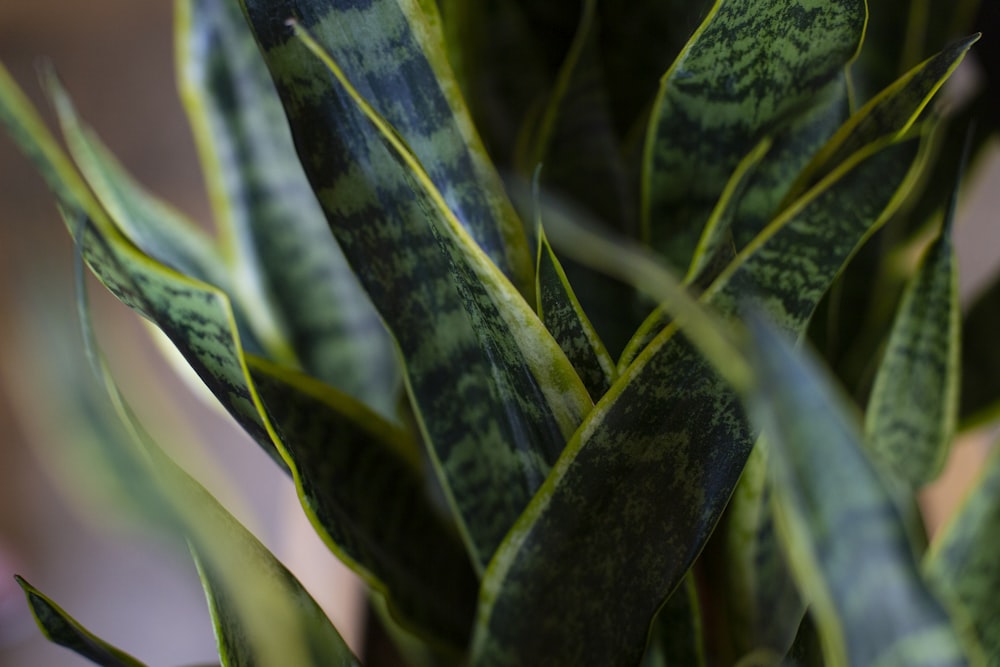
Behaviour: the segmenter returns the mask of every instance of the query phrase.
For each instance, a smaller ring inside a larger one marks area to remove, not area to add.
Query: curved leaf
[[[478,583],[458,534],[446,524],[427,496],[419,461],[413,460],[411,435],[386,422],[359,403],[321,383],[250,356],[248,364],[258,392],[289,459],[295,483],[307,514],[328,547],[385,598],[391,614],[432,642],[445,645],[456,653],[464,650],[471,625]]]
[[[438,471],[477,566],[483,566],[540,484],[567,440],[592,405],[586,390],[565,356],[530,307],[464,229],[404,139],[360,96],[324,49],[300,28],[300,38],[269,48],[267,56],[277,76],[297,137],[309,136],[309,149],[302,155],[335,234],[399,345],[405,364],[408,387]],[[340,129],[331,134],[317,119],[336,115]],[[313,84],[309,90],[293,87],[305,75]],[[263,27],[264,35],[273,39],[273,27]]]
[[[805,185],[816,182],[818,178],[824,176],[861,148],[884,137],[904,135],[916,121],[931,99],[962,61],[970,48],[981,37],[977,34],[956,42],[940,53],[917,65],[880,93],[848,119],[802,171],[790,195],[792,198]]]
[[[935,479],[945,464],[957,422],[960,351],[960,321],[957,267],[951,233],[957,191],[938,239],[928,250],[903,296],[874,383],[866,412],[865,429],[870,455],[896,479],[914,490]]]
[[[672,324],[653,340],[590,413],[546,481],[491,561],[482,585],[473,649],[479,665],[514,665],[541,660],[547,664],[623,664],[639,660],[652,616],[665,598],[676,588],[719,519],[751,449],[753,435],[729,386]],[[754,294],[786,331],[801,334],[820,298],[856,248],[886,219],[914,179],[921,140],[913,137],[901,143],[868,147],[764,231],[707,290],[702,299],[726,315],[734,314],[741,301]],[[607,263],[626,268],[638,261],[607,248]],[[702,346],[701,331],[693,334]]]
[[[808,5],[790,0],[718,0],[697,32],[663,78],[647,132],[643,172],[641,220],[644,238],[674,265],[686,268],[711,210],[737,164],[766,134],[775,134],[775,126],[810,102],[835,77],[859,49],[867,15],[864,0],[840,0]]]
[[[177,0],[178,66],[182,96],[195,134],[216,219],[234,278],[230,292],[236,303],[263,310],[258,319],[270,320],[272,346],[285,347],[306,372],[364,401],[385,416],[394,417],[400,380],[392,343],[334,239],[298,161],[277,92],[238,4],[223,0]]]
[[[102,667],[146,667],[141,662],[92,634],[49,598],[30,584],[22,577],[15,575],[15,579],[24,592],[35,619],[46,638],[53,642],[69,649],[81,656]]]
[[[1000,600],[995,592],[1000,588],[1000,570],[996,556],[997,531],[1000,526],[1000,450],[994,449],[984,467],[978,480],[960,507],[934,541],[924,561],[924,571],[930,583],[963,628],[967,628],[970,651],[980,651],[990,659],[985,664],[994,664],[1000,653]]]
[[[757,315],[750,319],[752,338],[750,356],[757,374],[757,384],[747,397],[748,406],[773,447],[768,466],[774,482],[775,508],[778,524],[796,580],[810,602],[817,624],[827,665],[963,665],[967,662],[949,619],[923,583],[908,541],[903,520],[871,463],[866,458],[847,404],[830,386],[813,361],[795,353],[774,328]]]
[[[294,18],[320,42],[362,98],[397,131],[425,169],[432,182],[468,233],[522,294],[529,295],[533,286],[531,258],[523,227],[510,204],[470,120],[442,46],[440,20],[432,3],[409,0],[283,0],[276,2],[241,0],[288,113],[299,153],[316,192],[328,187],[338,171],[328,169],[340,156],[322,149],[314,132],[304,136],[306,125],[324,134],[350,132],[358,129],[351,113],[341,119],[328,104],[316,103],[327,93],[331,77],[320,62],[305,54],[304,47],[291,38],[285,20]]]
[[[539,315],[546,327],[562,348],[594,400],[599,399],[611,385],[616,375],[615,365],[579,303],[556,255],[548,242],[543,229],[539,228],[538,240],[537,299]]]

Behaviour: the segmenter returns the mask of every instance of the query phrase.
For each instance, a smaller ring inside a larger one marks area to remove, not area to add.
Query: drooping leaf
[[[274,343],[311,375],[360,399],[385,416],[394,417],[399,383],[392,343],[334,239],[299,163],[277,93],[238,4],[223,0],[177,0],[178,66],[182,96],[197,142],[216,219],[234,278],[230,295],[237,304],[245,303],[262,311],[256,318],[265,320]]]
[[[705,21],[663,78],[648,129],[642,179],[642,236],[674,265],[686,268],[711,210],[739,161],[767,134],[773,134],[775,124],[805,107],[843,68],[859,49],[866,16],[865,3],[858,0],[839,0],[808,6],[788,0],[757,2],[736,0],[716,2]]]
[[[333,107],[315,102],[327,94],[332,76],[292,37],[285,20],[294,19],[316,37],[363,99],[392,126],[423,166],[457,220],[485,253],[525,296],[533,289],[531,257],[522,226],[508,200],[472,124],[442,46],[440,18],[433,3],[410,0],[376,0],[370,3],[353,0],[282,0],[276,3],[259,0],[241,0],[291,121],[292,131],[304,168],[321,200],[337,171],[328,169],[343,157],[326,151],[313,132],[307,139],[303,135],[305,125],[322,129],[324,134],[349,132],[357,128],[349,115],[343,119],[332,113]],[[352,253],[344,247],[350,262]]]
[[[579,303],[562,267],[544,233],[540,227],[538,237],[537,301],[540,318],[564,351],[592,397],[596,402],[614,382],[616,372],[614,363]]]
[[[36,621],[48,640],[67,648],[96,664],[105,667],[144,667],[143,663],[97,637],[81,625],[54,602],[20,576],[15,575],[15,579],[24,592]]]
[[[966,634],[970,653],[986,655],[989,659],[982,664],[994,665],[1000,653],[1000,604],[996,592],[1000,586],[1000,574],[995,549],[997,529],[1000,525],[1000,450],[994,449],[986,463],[977,481],[957,511],[935,539],[924,561],[924,571],[930,583]]]
[[[356,90],[324,48],[299,28],[300,41],[270,25],[272,13],[250,12],[260,23],[257,35],[269,45],[266,54],[286,105],[304,163],[338,240],[399,345],[406,366],[408,386],[434,460],[476,564],[482,567],[539,485],[573,431],[592,406],[587,391],[560,348],[528,305],[469,235],[405,141]],[[381,12],[390,12],[385,21],[408,33],[422,25],[414,15],[395,16],[392,2],[372,4],[365,20],[377,20]],[[337,30],[337,10],[330,10],[323,29]],[[336,118],[337,132],[329,132],[325,119]],[[312,83],[307,91],[301,87],[302,76]]]
[[[798,584],[811,604],[828,664],[885,665],[964,665],[967,661],[949,619],[922,580],[901,517],[877,473],[864,454],[859,433],[845,400],[834,390],[813,361],[792,351],[777,330],[758,315],[750,319],[752,335],[749,351],[756,373],[756,385],[746,398],[749,409],[770,443],[769,469],[773,480],[778,527]]]
[[[896,479],[911,489],[916,489],[936,478],[945,464],[957,422],[960,354],[960,321],[957,266],[951,237],[957,194],[957,189],[939,237],[927,251],[900,304],[874,384],[866,411],[865,432],[871,456]]]
[[[862,147],[883,137],[890,136],[902,136],[915,122],[931,99],[962,61],[970,48],[980,38],[977,34],[956,42],[940,53],[917,65],[880,93],[849,118],[837,132],[802,171],[791,196],[807,184],[813,183]]]
[[[676,334],[676,322],[660,333],[627,369],[590,414],[571,441],[553,471],[497,552],[483,580],[473,646],[474,656],[485,665],[513,665],[542,656],[546,664],[612,663],[639,660],[653,613],[680,582],[715,525],[737,481],[754,439],[731,389],[697,351],[706,344],[701,330],[691,333],[698,347]],[[784,330],[800,334],[821,296],[853,252],[892,211],[900,192],[913,183],[921,141],[918,136],[897,144],[883,143],[868,147],[763,232],[703,294],[704,301],[730,316],[748,295],[757,295]],[[644,271],[647,260],[607,243],[601,249],[602,259],[623,272]],[[638,272],[640,286],[656,294],[652,275]],[[728,359],[713,352],[710,356],[734,379]],[[629,562],[624,570],[614,564]]]
[[[443,520],[428,497],[408,433],[388,423],[357,402],[319,382],[252,357],[247,360],[257,390],[290,461],[291,470],[306,513],[329,548],[386,600],[389,612],[403,624],[431,642],[444,645],[454,652],[464,651],[474,610],[477,581],[459,536]]]
[[[82,246],[84,256],[94,273],[119,300],[156,324],[174,344],[220,402],[257,443],[280,465],[285,466],[269,435],[243,365],[241,340],[228,299],[220,290],[180,274],[145,255],[115,227],[100,204],[96,201],[23,94],[0,66],[0,118],[24,152],[31,158],[57,197],[76,242]],[[82,218],[88,221],[80,233],[74,223]]]

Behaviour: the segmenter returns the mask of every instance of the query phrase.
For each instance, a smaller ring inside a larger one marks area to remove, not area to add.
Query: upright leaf
[[[567,440],[592,405],[586,390],[565,356],[530,307],[467,232],[405,141],[358,92],[322,46],[300,29],[303,41],[279,34],[271,16],[259,9],[252,12],[260,38],[280,40],[265,52],[284,99],[307,171],[341,246],[399,345],[406,368],[408,385],[433,458],[477,565],[483,566],[546,475]],[[373,22],[391,3],[373,4],[364,20]],[[338,30],[335,11],[322,22],[326,30]],[[385,20],[409,34],[410,29],[391,13]],[[337,118],[334,132],[325,119]]]
[[[447,205],[475,241],[510,280],[526,295],[532,293],[532,262],[522,225],[515,213],[475,131],[444,52],[440,21],[434,3],[411,0],[323,0],[319,1],[297,0],[241,0],[288,113],[301,159],[316,192],[331,186],[330,161],[340,159],[322,148],[314,131],[303,137],[304,124],[324,134],[345,133],[357,129],[351,115],[341,118],[327,105],[315,104],[328,90],[330,78],[319,61],[303,62],[304,50],[300,44],[288,42],[290,34],[285,20],[293,18],[309,31],[344,71],[347,80],[397,132],[417,157]]]
[[[805,3],[794,0],[718,0],[696,33],[663,78],[648,129],[642,179],[642,221],[644,238],[676,267],[687,267],[699,236],[718,197],[737,164],[765,134],[774,134],[776,124],[805,107],[843,68],[859,48],[867,14],[863,0],[837,0],[821,3]]]
[[[306,372],[372,406],[384,416],[394,417],[400,380],[391,341],[333,237],[296,156],[281,104],[264,62],[238,5],[224,0],[177,0],[178,67],[182,95],[196,138],[213,207],[233,276],[234,300],[265,310],[259,317],[270,321],[271,332]]]
[[[23,590],[36,621],[44,634],[50,641],[65,647],[81,656],[102,667],[145,667],[142,663],[126,653],[95,636],[75,620],[54,602],[20,576],[14,576],[17,582]]]
[[[582,424],[553,471],[493,558],[482,584],[473,651],[482,665],[515,665],[538,659],[550,664],[626,664],[639,659],[654,612],[680,582],[713,529],[737,481],[754,438],[731,389],[673,325],[662,331],[625,371]],[[921,140],[914,137],[901,143],[868,147],[764,231],[705,292],[702,299],[725,315],[733,315],[743,299],[755,294],[784,330],[800,335],[820,298],[856,248],[884,221],[914,178]],[[643,262],[609,246],[606,260],[626,270]]]
[[[900,304],[874,384],[866,412],[865,431],[871,456],[897,479],[913,490],[936,479],[945,463],[957,422],[960,354],[960,320],[957,268],[951,234],[957,191],[938,239],[927,251]]]
[[[966,659],[949,619],[922,581],[899,513],[871,463],[866,458],[846,402],[831,387],[812,361],[794,353],[778,332],[757,316],[751,318],[750,356],[756,371],[756,384],[745,398],[754,418],[767,435],[772,448],[769,466],[773,480],[778,524],[798,585],[809,601],[817,623],[827,664],[878,665],[965,665]]]
[[[539,232],[539,254],[537,274],[537,302],[540,318],[566,354],[595,402],[606,392],[615,378],[615,365],[576,297],[563,269],[541,228]]]
[[[979,652],[989,658],[984,664],[995,665],[1000,654],[1000,600],[995,593],[1000,587],[1000,575],[995,548],[1000,520],[1000,450],[994,449],[984,467],[977,482],[956,513],[932,544],[924,562],[924,570],[930,583],[959,623],[967,630],[970,652]]]

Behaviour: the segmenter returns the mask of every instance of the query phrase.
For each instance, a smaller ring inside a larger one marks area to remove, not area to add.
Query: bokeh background
[[[91,629],[156,667],[214,661],[215,651],[208,614],[194,569],[184,553],[132,525],[106,520],[109,508],[96,507],[67,492],[58,472],[42,466],[34,429],[24,415],[25,401],[37,401],[18,381],[33,362],[25,343],[26,321],[42,310],[72,308],[72,251],[65,230],[42,180],[0,132],[0,370],[0,445],[0,667],[69,666],[90,664],[42,639],[10,574],[17,572],[53,597]],[[37,66],[45,58],[54,64],[84,117],[140,181],[198,221],[210,218],[193,147],[175,91],[171,32],[172,8],[168,0],[1,0],[0,5],[0,58],[52,120],[37,84]],[[193,397],[151,350],[148,336],[132,314],[92,288],[103,347],[112,350],[124,389],[147,399],[139,406],[142,418],[164,439],[179,441],[178,457],[198,475],[212,478],[213,490],[302,578],[353,641],[358,642],[357,590],[303,522],[289,483],[257,449],[223,417]],[[963,199],[957,240],[966,299],[995,275],[1000,254],[997,213],[1000,209],[1000,162],[994,157],[980,164]],[[948,514],[974,474],[993,435],[989,427],[956,448],[954,460],[942,482],[927,494],[928,517],[935,526]],[[962,74],[966,82],[975,82],[973,63]],[[220,482],[210,471],[224,469],[228,478]]]

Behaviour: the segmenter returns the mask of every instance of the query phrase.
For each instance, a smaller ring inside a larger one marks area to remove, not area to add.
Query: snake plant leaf
[[[770,443],[769,469],[772,476],[778,525],[794,574],[815,615],[827,664],[886,665],[965,665],[967,660],[949,619],[921,578],[901,517],[872,463],[866,457],[847,401],[837,393],[812,359],[794,351],[777,329],[757,314],[748,319],[752,334],[748,352],[756,372],[756,386],[746,397],[748,408]]]
[[[59,200],[70,232],[82,246],[84,256],[94,273],[120,301],[153,322],[165,333],[220,402],[256,442],[281,466],[285,465],[269,434],[243,364],[241,340],[228,299],[220,290],[182,275],[145,255],[115,227],[20,90],[4,69],[0,67],[0,117],[14,139],[35,164]],[[79,234],[76,222],[82,218],[88,221]]]
[[[426,494],[419,461],[412,456],[411,435],[376,416],[362,404],[320,382],[292,372],[252,356],[247,361],[258,392],[289,459],[295,483],[308,516],[330,549],[386,599],[391,614],[429,639],[450,646],[456,654],[464,649],[471,626],[478,583],[458,534],[446,524]]]
[[[658,613],[653,625],[645,652],[640,667],[677,667],[681,666],[702,667],[706,666],[706,659],[698,591],[693,575],[689,575],[684,582],[667,601],[664,606]]]
[[[885,136],[902,136],[915,122],[935,94],[963,60],[972,45],[979,39],[980,35],[975,34],[954,43],[941,52],[914,67],[852,115],[803,170],[799,177],[799,182],[792,190],[792,197],[806,183],[815,182],[818,176],[824,175],[862,147]]]
[[[806,604],[799,592],[776,533],[772,503],[772,494],[767,473],[769,450],[767,438],[762,436],[755,443],[720,525],[706,549],[711,556],[706,563],[706,580],[716,583],[711,590],[720,592],[725,603],[724,615],[730,638],[732,659],[762,650],[775,655],[786,655],[791,648],[806,611]]]
[[[714,205],[737,163],[781,120],[803,108],[838,75],[860,47],[866,16],[865,2],[857,0],[838,0],[809,6],[787,0],[752,2],[745,0],[719,1],[663,78],[651,116],[646,141],[642,181],[641,219],[643,238],[677,267],[688,267],[698,239]]]
[[[512,206],[472,124],[442,46],[440,18],[433,3],[410,0],[378,0],[370,3],[353,0],[284,0],[280,2],[241,0],[292,124],[293,135],[314,190],[325,188],[334,172],[315,169],[317,164],[334,158],[320,153],[311,134],[307,139],[302,133],[306,113],[326,132],[346,133],[357,129],[349,119],[327,114],[328,107],[314,103],[326,91],[330,75],[324,73],[322,64],[303,64],[303,46],[290,39],[285,20],[293,18],[311,33],[344,71],[345,78],[397,132],[420,162],[448,206],[472,238],[525,296],[533,292],[533,264],[523,226]]]
[[[142,663],[126,653],[95,636],[81,625],[54,602],[22,577],[15,575],[15,579],[25,593],[32,612],[41,630],[50,641],[65,647],[96,664],[102,667],[145,667]]]
[[[298,161],[279,98],[238,4],[219,0],[177,0],[178,66],[182,95],[195,135],[225,253],[232,264],[236,293],[229,289],[235,303],[265,304],[274,328],[303,370],[365,402],[385,416],[394,416],[400,379],[391,340],[334,239]]]
[[[754,171],[745,187],[745,194],[738,200],[732,228],[733,243],[736,249],[744,248],[780,211],[781,205],[793,187],[801,171],[850,116],[849,89],[846,72],[840,71],[803,106],[796,114],[774,130],[773,146]]]
[[[483,567],[539,485],[592,403],[569,361],[531,308],[464,229],[405,142],[347,80],[339,65],[300,27],[298,38],[290,36],[267,51],[310,177],[337,238],[399,345],[406,367],[407,382],[434,461],[476,564]],[[334,116],[343,130],[331,135],[318,120]],[[264,35],[276,38],[273,27],[263,26]],[[301,88],[302,76],[313,85],[307,92]],[[267,24],[268,14],[255,15]]]
[[[894,478],[913,490],[936,479],[945,463],[957,422],[960,360],[960,321],[957,266],[951,235],[957,194],[957,190],[939,237],[928,250],[903,296],[874,383],[866,412],[865,429],[870,455]]]
[[[598,400],[613,383],[616,373],[614,362],[580,305],[561,265],[546,237],[543,229],[539,228],[539,245],[537,279],[537,306],[541,320],[566,354],[593,399]]]
[[[771,149],[773,140],[766,136],[750,153],[741,160],[727,182],[708,220],[696,247],[685,281],[689,284],[709,284],[734,257],[736,252],[736,247],[732,229],[736,210],[742,201],[745,192],[756,171]]]
[[[737,482],[753,443],[753,434],[732,391],[687,339],[676,335],[676,323],[661,332],[630,365],[585,420],[550,475],[493,558],[482,582],[472,655],[483,665],[516,665],[531,660],[554,664],[638,662],[654,612],[682,579],[712,531]],[[882,141],[859,153],[761,234],[704,293],[702,299],[724,315],[735,315],[742,300],[754,294],[785,331],[800,335],[820,298],[857,247],[890,215],[918,172],[921,136],[898,142]],[[617,266],[630,263],[623,257],[615,257]]]
[[[983,468],[978,480],[956,513],[937,536],[924,560],[924,572],[932,587],[955,618],[967,631],[970,652],[980,651],[990,658],[982,664],[994,665],[1000,653],[1000,635],[998,631],[1000,608],[995,592],[1000,584],[1000,570],[997,566],[994,547],[997,528],[1000,523],[1000,451],[994,449]]]

